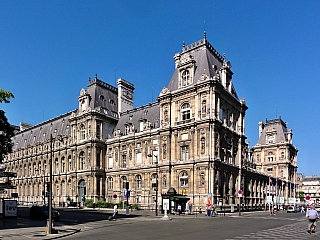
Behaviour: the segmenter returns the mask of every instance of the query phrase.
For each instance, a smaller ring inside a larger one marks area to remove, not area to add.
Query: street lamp
[[[156,183],[155,188],[156,194],[155,205],[156,203],[155,208],[155,215],[158,216],[158,156],[156,155],[148,154],[148,157],[150,157],[154,156],[156,159],[156,163],[155,161],[156,167]]]

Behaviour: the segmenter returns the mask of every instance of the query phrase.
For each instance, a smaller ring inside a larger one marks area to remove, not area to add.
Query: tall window
[[[136,188],[142,188],[142,179],[141,175],[137,175],[136,178]]]
[[[55,161],[55,171],[56,173],[59,172],[59,167],[58,158],[56,158]]]
[[[121,179],[121,184],[123,189],[126,189],[126,184],[127,180],[126,176],[122,176]]]
[[[187,172],[182,172],[182,173],[179,180],[180,180],[180,186],[183,187],[188,187],[188,176]]]
[[[101,122],[97,122],[96,127],[96,137],[99,139],[101,139]]]
[[[72,169],[72,162],[71,155],[69,155],[68,158],[68,170],[71,171]]]
[[[182,120],[186,120],[190,119],[190,105],[188,103],[184,103],[186,104],[183,104],[181,114],[182,112]]]
[[[189,159],[189,146],[182,146],[181,149],[181,161],[185,161]]]
[[[85,126],[83,125],[81,125],[80,132],[81,136],[81,140],[84,140],[86,137]]]
[[[79,156],[80,164],[80,169],[82,169],[82,171],[85,167],[85,154],[82,150],[82,153],[81,151]]]
[[[205,185],[205,175],[202,171],[200,174],[200,184],[199,182],[200,187],[204,187]]]
[[[274,159],[272,158],[274,158],[273,153],[274,152],[268,152],[268,160],[269,162],[273,162]]]
[[[96,158],[96,166],[99,167],[100,167],[100,162],[101,158],[100,160],[101,150],[99,149],[97,149]]]
[[[126,168],[126,155],[122,155],[122,163],[121,167],[124,168]]]
[[[62,157],[61,162],[61,172],[65,172],[65,157]]]
[[[182,86],[187,86],[189,85],[190,73],[188,70],[185,70],[182,74]]]
[[[158,178],[157,174],[153,173],[155,174],[152,174],[151,178],[152,182],[152,188],[155,190],[157,187],[157,179],[158,181],[157,177]]]
[[[110,177],[108,179],[108,189],[111,190],[113,189],[113,179],[114,178]]]

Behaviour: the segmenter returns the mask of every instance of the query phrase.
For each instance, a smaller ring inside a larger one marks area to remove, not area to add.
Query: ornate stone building
[[[213,48],[204,35],[202,39],[187,46],[183,45],[181,52],[174,55],[175,69],[168,86],[163,88],[156,102],[133,109],[134,85],[122,79],[117,80],[118,88],[114,87],[96,78],[89,81],[88,89],[80,92],[78,109],[34,126],[30,126],[14,135],[14,152],[8,155],[5,162],[7,169],[18,174],[12,181],[16,186],[20,201],[43,202],[42,194],[49,176],[49,163],[52,158],[53,182],[53,200],[55,204],[71,200],[81,202],[83,196],[95,200],[102,199],[107,201],[118,202],[123,200],[123,192],[127,181],[130,187],[130,203],[136,203],[148,207],[154,207],[157,193],[159,198],[171,188],[188,197],[196,205],[204,207],[210,197],[212,203],[228,205],[241,203],[248,206],[264,205],[269,179],[268,175],[260,172],[266,169],[261,165],[256,169],[255,159],[258,149],[250,150],[246,142],[245,129],[245,115],[247,107],[244,99],[239,99],[233,84],[232,77],[231,64]],[[294,161],[294,149],[290,148],[284,153]],[[293,177],[295,169],[293,164],[293,168],[284,176]],[[242,199],[237,193],[242,190]],[[279,164],[278,174],[281,173]]]
[[[292,139],[293,134],[291,129],[287,129],[286,123],[280,118],[267,121],[264,123],[259,121],[259,139],[256,145],[252,148],[253,152],[253,158],[255,159],[257,171],[263,172],[270,176],[271,183],[268,190],[271,195],[284,197],[285,201],[284,204],[289,204],[288,200],[289,198],[298,197],[295,193],[297,169],[297,157],[298,149],[293,146]]]

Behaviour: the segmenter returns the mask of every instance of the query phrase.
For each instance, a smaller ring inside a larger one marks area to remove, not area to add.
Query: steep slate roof
[[[151,103],[134,109],[123,112],[120,114],[120,118],[115,128],[115,130],[120,130],[121,133],[124,133],[125,129],[125,125],[130,124],[134,126],[135,132],[139,132],[140,126],[140,121],[142,120],[146,122],[150,122],[151,124],[151,128],[159,128],[160,124],[160,109],[159,105],[156,101],[155,103]]]
[[[258,141],[258,144],[265,145],[263,144],[267,144],[267,140],[266,135],[267,137],[267,132],[276,132],[275,137],[274,143],[277,143],[284,142],[288,141],[286,133],[288,132],[286,124],[279,118],[280,119],[266,120],[266,122],[263,126],[263,128],[262,132]]]
[[[90,108],[93,109],[103,107],[101,108],[106,109],[116,114],[118,111],[118,90],[117,88],[106,83],[100,80],[99,80],[96,75],[95,79],[89,80],[89,83],[87,92],[90,96],[91,97],[90,102]]]
[[[187,46],[183,46],[182,49],[181,55],[188,54],[192,56],[196,63],[196,67],[195,74],[193,78],[193,84],[195,84],[202,74],[206,74],[210,78],[212,78],[218,74],[216,70],[219,70],[222,66],[225,58],[221,56],[217,51],[206,39],[204,34],[204,38],[198,41]],[[171,92],[178,89],[179,74],[179,70],[180,69],[176,68],[170,81],[168,88]]]
[[[72,111],[34,126],[18,133],[13,137],[13,144],[14,142],[13,151],[14,151],[20,148],[24,148],[29,145],[34,145],[38,142],[45,142],[49,140],[51,133],[53,136],[64,135],[69,136],[70,134],[69,119],[71,115],[74,111]]]

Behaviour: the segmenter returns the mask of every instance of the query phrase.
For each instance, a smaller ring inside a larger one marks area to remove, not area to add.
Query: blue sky
[[[0,88],[11,91],[15,96],[9,105],[2,103],[0,107],[5,111],[10,123],[17,125],[21,122],[37,124],[77,108],[80,90],[87,87],[89,77],[93,78],[97,73],[99,79],[115,86],[116,78],[122,77],[135,85],[135,107],[147,104],[155,100],[162,88],[168,85],[174,69],[174,54],[181,51],[182,41],[187,45],[201,39],[205,28],[208,41],[232,63],[233,82],[240,98],[245,98],[249,108],[246,115],[246,134],[251,147],[258,141],[258,122],[281,117],[293,131],[293,143],[298,149],[298,171],[306,175],[319,175],[319,142],[320,130],[317,126],[319,115],[319,104],[320,28],[320,1],[228,1],[107,1],[43,1],[12,1],[0,0]]]

